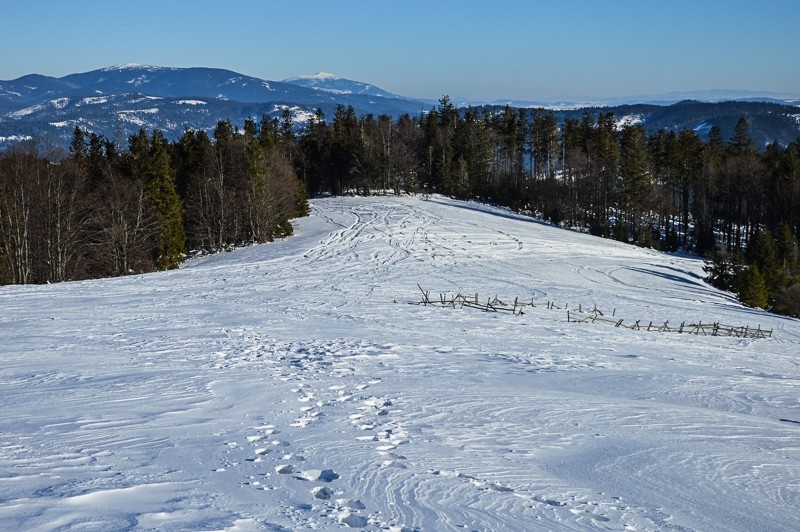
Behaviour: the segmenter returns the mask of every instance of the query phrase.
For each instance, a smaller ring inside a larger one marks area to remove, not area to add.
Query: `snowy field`
[[[800,322],[744,308],[702,281],[702,263],[551,227],[484,206],[437,198],[335,198],[314,200],[310,217],[296,221],[296,236],[284,241],[195,260],[179,271],[47,286],[0,287],[0,528],[4,530],[327,530],[354,527],[370,530],[797,530],[800,525]],[[628,330],[604,323],[569,323],[565,311],[546,308],[549,300],[561,307],[594,306],[627,321],[714,322],[774,329],[772,339],[748,339]],[[418,284],[436,296],[443,292],[535,301],[523,316],[406,304],[421,300]]]

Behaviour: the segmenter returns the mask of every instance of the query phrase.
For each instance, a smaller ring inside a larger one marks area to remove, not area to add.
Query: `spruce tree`
[[[741,117],[736,124],[732,138],[731,137],[730,148],[734,155],[743,155],[747,153],[754,152],[756,148],[755,144],[751,138],[749,125],[745,117]]]
[[[627,212],[629,231],[637,241],[644,240],[641,244],[646,245],[646,240],[643,236],[643,232],[648,230],[647,226],[642,229],[641,224],[645,212],[649,209],[652,196],[652,184],[645,140],[646,136],[643,127],[639,125],[625,126],[622,132],[620,155],[620,167],[623,207]]]
[[[443,95],[439,100],[437,111],[439,117],[437,147],[437,152],[434,164],[435,180],[439,185],[444,193],[448,195],[453,195],[457,193],[456,180],[457,173],[455,165],[452,141],[455,128],[459,119],[459,112],[448,95]]]
[[[84,133],[80,127],[76,126],[73,132],[73,135],[70,144],[69,152],[71,156],[77,159],[85,158],[87,154],[87,146]]]
[[[723,248],[716,248],[711,252],[710,257],[704,264],[703,269],[707,276],[706,280],[713,286],[721,290],[730,291],[734,291],[741,272],[741,263],[738,257],[733,255]]]
[[[592,202],[594,216],[599,218],[600,224],[607,225],[611,217],[616,197],[616,188],[618,176],[619,155],[618,134],[613,113],[608,113],[600,113],[597,118],[597,126],[592,135],[594,141],[593,152],[590,156],[593,162],[593,174],[596,197]]]
[[[760,229],[750,240],[747,250],[746,255],[748,262],[756,266],[763,277],[765,281],[767,289],[767,298],[770,303],[774,301],[777,296],[782,289],[785,282],[785,275],[780,263],[780,259],[771,234],[767,229]]]
[[[743,270],[740,276],[738,297],[743,304],[750,307],[759,308],[766,308],[768,301],[768,291],[765,279],[757,265],[754,264]]]
[[[154,132],[151,139],[149,153],[144,165],[145,190],[149,208],[158,224],[155,246],[156,258],[156,267],[160,270],[176,269],[184,259],[186,240],[183,224],[183,211],[181,201],[178,195],[166,142],[160,133]]]
[[[800,283],[796,283],[785,289],[779,296],[773,310],[778,313],[798,318],[800,318]]]
[[[790,226],[784,221],[779,228],[777,235],[776,247],[781,266],[790,282],[800,283],[800,245],[794,237]]]

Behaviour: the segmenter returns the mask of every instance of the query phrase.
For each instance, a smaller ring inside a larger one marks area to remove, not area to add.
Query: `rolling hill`
[[[311,216],[295,221],[296,237],[193,260],[177,271],[53,285],[0,287],[2,364],[0,368],[0,520],[7,529],[200,529],[529,530],[625,529],[648,530],[795,530],[800,500],[799,322],[746,308],[702,281],[702,262],[692,257],[663,254],[546,225],[499,209],[437,197],[313,199]],[[462,294],[483,302],[525,303],[522,314],[422,304],[421,286],[435,302],[441,294]],[[757,327],[772,334],[765,338],[678,334],[681,322]],[[575,322],[593,308],[615,321]]]
[[[285,109],[289,109],[297,122],[304,123],[318,107],[331,117],[337,105],[353,106],[359,114],[388,114],[394,116],[404,113],[420,113],[423,103],[389,94],[377,95],[371,90],[346,92],[342,89],[333,92],[325,87],[304,86],[302,80],[291,83],[265,80],[222,69],[204,68],[172,68],[132,64],[118,66],[57,78],[38,75],[29,75],[10,81],[0,81],[0,145],[7,140],[46,135],[65,146],[76,125],[109,138],[126,138],[141,128],[162,130],[168,138],[177,138],[186,128],[211,130],[218,121],[230,119],[239,127],[248,116],[258,120],[264,115],[281,116]],[[357,83],[335,78],[325,82],[352,86]]]

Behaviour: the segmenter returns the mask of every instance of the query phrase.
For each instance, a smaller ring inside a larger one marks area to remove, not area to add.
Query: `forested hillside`
[[[305,193],[289,162],[285,144],[275,130],[258,129],[251,121],[238,133],[230,122],[220,122],[211,138],[204,132],[187,130],[177,142],[168,142],[158,130],[149,135],[143,130],[129,139],[127,148],[121,151],[114,142],[76,127],[69,154],[38,143],[25,143],[0,153],[0,279],[4,283],[46,283],[105,276],[113,276],[175,268],[193,251],[215,252],[241,244],[263,242],[292,233],[289,219],[306,213]]]
[[[280,119],[265,114],[258,123],[248,118],[241,130],[229,121],[219,122],[212,135],[187,129],[179,139],[169,143],[160,132],[134,134],[123,151],[114,141],[76,129],[66,158],[24,144],[0,155],[2,281],[14,283],[46,282],[174,268],[192,251],[215,252],[241,243],[262,242],[291,233],[290,218],[305,213],[305,194],[434,192],[506,206],[557,224],[625,242],[668,251],[686,251],[709,257],[709,280],[718,287],[736,292],[746,304],[800,316],[800,142],[771,144],[761,151],[752,139],[748,119],[740,117],[730,138],[724,138],[720,126],[710,126],[706,140],[695,130],[647,132],[643,124],[615,117],[613,113],[584,111],[580,118],[566,118],[561,126],[552,111],[523,109],[457,108],[444,96],[436,108],[421,116],[358,115],[352,107],[339,106],[329,120],[319,108],[300,134],[287,110]]]
[[[421,189],[508,206],[552,222],[618,240],[669,251],[683,250],[710,257],[710,280],[719,287],[736,291],[746,303],[797,315],[800,267],[798,261],[798,236],[800,232],[800,141],[784,146],[776,142],[761,151],[751,137],[748,119],[740,116],[730,138],[725,139],[719,126],[711,126],[705,141],[696,130],[647,132],[643,124],[622,122],[610,112],[583,112],[581,118],[567,118],[561,127],[552,111],[505,108],[498,112],[489,108],[458,110],[446,96],[425,117],[356,116],[353,109],[340,106],[330,122],[319,112],[300,138],[295,162],[311,193],[329,192],[335,194],[391,189],[397,193]]]
[[[711,101],[684,100],[669,104],[635,103],[610,106],[571,107],[551,110],[560,125],[569,119],[581,120],[584,113],[593,115],[613,113],[619,126],[627,123],[642,124],[650,135],[662,130],[679,132],[685,129],[694,131],[704,140],[708,140],[711,128],[717,125],[725,138],[733,136],[737,122],[742,116],[747,118],[750,136],[757,146],[762,150],[775,141],[784,146],[796,140],[800,131],[800,107],[779,101],[745,101],[741,100]],[[489,110],[494,113],[503,112],[505,107],[491,106]]]

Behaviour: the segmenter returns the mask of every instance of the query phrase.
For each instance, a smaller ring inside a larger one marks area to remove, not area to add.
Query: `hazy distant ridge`
[[[58,78],[33,74],[0,83],[0,147],[15,141],[44,135],[65,146],[75,125],[110,138],[117,136],[125,138],[142,128],[162,130],[170,138],[176,138],[186,127],[210,130],[221,120],[229,119],[239,126],[249,117],[260,119],[262,115],[281,116],[288,108],[297,124],[303,124],[320,107],[329,119],[338,105],[352,106],[358,114],[388,115],[396,117],[404,113],[416,115],[435,107],[436,101],[405,97],[368,83],[350,80],[328,73],[271,81],[217,68],[176,68],[135,64],[124,64]],[[786,144],[800,136],[800,112],[792,95],[743,91],[714,90],[679,92],[602,100],[568,101],[489,101],[454,99],[459,106],[536,107],[551,109],[559,120],[589,112],[613,112],[621,121],[634,120],[652,131],[660,129],[694,129],[703,136],[712,125],[719,125],[727,135],[741,116],[748,116],[754,138],[762,145],[774,140]]]

